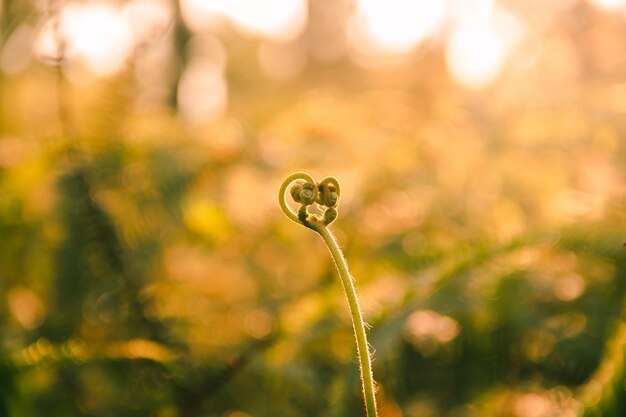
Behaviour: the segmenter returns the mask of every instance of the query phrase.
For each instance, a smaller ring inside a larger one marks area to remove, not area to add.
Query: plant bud
[[[302,188],[299,193],[300,202],[306,205],[311,205],[315,200],[316,195],[314,185],[306,183],[302,186]]]
[[[301,203],[302,201],[300,197],[300,193],[302,190],[302,184],[294,184],[290,189],[290,194],[294,201],[298,203]]]
[[[324,213],[324,224],[327,225],[329,224],[337,218],[338,213],[336,209],[334,208],[328,208]]]

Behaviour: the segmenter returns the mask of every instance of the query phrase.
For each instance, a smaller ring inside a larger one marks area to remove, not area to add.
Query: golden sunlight
[[[221,19],[226,19],[239,29],[245,32],[277,40],[285,41],[294,38],[301,33],[304,28],[307,18],[307,6],[305,0],[267,0],[263,2],[251,0],[238,0],[226,1],[214,0],[210,1],[204,0],[181,0],[181,6],[186,21],[194,30],[201,30],[218,25]]]
[[[591,3],[596,6],[603,9],[613,11],[611,10],[625,9],[626,7],[626,0],[590,0]]]
[[[87,65],[95,74],[105,76],[115,73],[121,68],[131,49],[132,43],[130,26],[121,13],[121,11],[106,3],[71,3],[64,7],[61,17],[61,31],[63,36],[68,44],[68,52],[77,54],[85,60]]]
[[[426,2],[419,2],[408,0],[358,0],[358,9],[355,15],[357,30],[362,31],[378,47],[394,53],[404,53],[409,51],[419,43],[440,29],[446,16],[447,0],[434,0]]]
[[[311,416],[398,417],[626,417],[626,377],[626,0],[0,0],[0,416],[306,417]]]
[[[105,77],[114,75],[120,71],[132,54],[135,47],[166,28],[171,18],[171,8],[162,0],[132,0],[120,8],[106,2],[90,2],[84,3],[70,2],[63,6],[58,16],[58,26],[55,18],[49,18],[43,25],[35,42],[35,50],[38,56],[44,60],[62,58],[68,62],[74,71],[68,75],[75,75],[81,72],[76,67],[84,67],[95,75]]]
[[[449,38],[446,50],[446,64],[452,76],[462,84],[471,88],[481,88],[487,86],[497,77],[503,66],[508,55],[521,36],[521,27],[516,19],[504,11],[490,9],[478,11],[465,17],[455,29]]]

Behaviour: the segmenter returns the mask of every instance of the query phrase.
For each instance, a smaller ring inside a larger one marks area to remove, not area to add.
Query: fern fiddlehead
[[[337,207],[341,193],[339,182],[333,177],[327,177],[317,183],[309,174],[299,172],[290,175],[283,182],[279,190],[279,203],[282,210],[289,219],[318,233],[327,245],[339,273],[350,310],[355,337],[360,373],[366,411],[368,417],[377,417],[377,410],[370,354],[362,315],[352,276],[349,271],[346,260],[328,226],[336,219],[338,214]],[[315,203],[323,209],[322,217],[309,213],[308,207]],[[301,205],[297,212],[293,211],[287,203],[287,192],[295,202]]]

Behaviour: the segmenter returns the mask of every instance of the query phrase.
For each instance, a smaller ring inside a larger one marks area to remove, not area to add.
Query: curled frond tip
[[[293,221],[315,230],[320,227],[324,227],[330,224],[337,216],[337,208],[341,192],[339,182],[333,177],[326,177],[317,183],[310,175],[303,172],[299,172],[289,175],[283,182],[279,190],[279,203],[283,212]],[[308,207],[314,203],[317,203],[319,207],[323,209],[323,214],[321,218],[308,212]],[[294,202],[300,204],[300,206],[297,212],[290,207],[287,201],[287,193],[291,197]]]

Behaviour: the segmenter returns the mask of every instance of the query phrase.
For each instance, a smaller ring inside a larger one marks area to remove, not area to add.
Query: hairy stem
[[[348,269],[347,263],[340,249],[334,236],[327,227],[320,227],[314,229],[321,235],[329,250],[339,273],[348,302],[351,314],[355,336],[364,397],[367,415],[369,417],[377,417],[377,412],[374,383],[371,362],[366,334],[365,327],[358,299],[354,285],[353,279]]]
[[[378,417],[377,412],[374,383],[369,350],[366,336],[365,327],[353,280],[348,269],[347,263],[340,249],[334,236],[328,228],[329,224],[334,221],[337,216],[336,207],[339,201],[341,190],[339,183],[334,177],[327,177],[316,183],[310,175],[302,172],[297,172],[287,177],[279,188],[279,202],[281,209],[291,220],[320,234],[328,248],[334,261],[341,279],[345,294],[347,298],[351,315],[357,348],[357,353],[367,417]],[[322,219],[308,212],[308,206],[316,202],[320,208],[325,208]],[[293,211],[287,203],[286,198],[288,191],[294,201],[300,204],[298,211]]]

